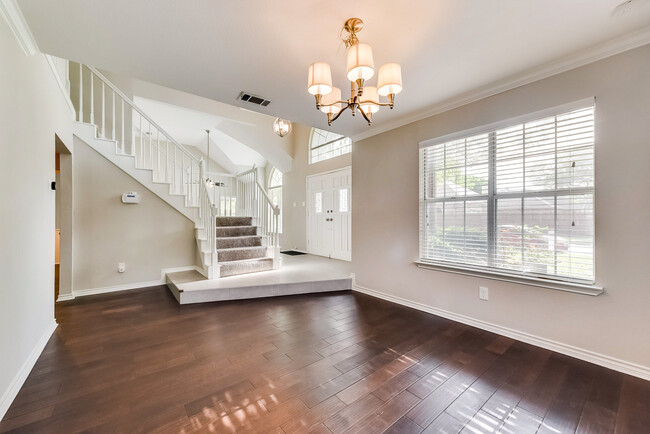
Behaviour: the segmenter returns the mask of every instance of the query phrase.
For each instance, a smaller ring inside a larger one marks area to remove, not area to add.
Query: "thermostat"
[[[141,199],[139,193],[131,191],[132,192],[127,192],[122,195],[122,202],[126,204],[136,204],[140,203]]]

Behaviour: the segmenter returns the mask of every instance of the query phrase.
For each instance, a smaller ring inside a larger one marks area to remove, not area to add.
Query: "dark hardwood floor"
[[[59,326],[0,425],[0,432],[67,433],[163,432],[168,433],[218,432],[414,433],[648,433],[650,425],[650,383],[629,376],[461,324],[355,293],[324,294],[197,305],[179,306],[164,286],[148,289],[82,298],[56,306]]]

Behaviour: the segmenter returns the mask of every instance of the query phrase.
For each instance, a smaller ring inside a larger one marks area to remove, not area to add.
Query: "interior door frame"
[[[306,176],[306,212],[305,216],[306,220],[306,241],[307,253],[311,254],[310,249],[310,239],[309,214],[311,203],[311,197],[309,188],[309,184],[310,178],[331,174],[342,171],[349,170],[350,171],[350,175],[352,178],[352,165],[348,165],[342,167],[322,172],[316,173]],[[350,188],[349,208],[350,216],[352,213],[352,179],[351,177]],[[351,236],[350,237],[350,252],[352,251],[352,247]]]

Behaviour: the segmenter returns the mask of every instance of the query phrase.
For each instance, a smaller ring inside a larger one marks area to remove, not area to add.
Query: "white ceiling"
[[[227,170],[237,172],[254,165],[258,167],[264,167],[267,161],[264,157],[254,150],[225,133],[219,129],[222,124],[239,123],[249,127],[255,125],[250,125],[245,122],[226,118],[213,114],[190,109],[136,96],[134,96],[134,103],[140,108],[176,140],[182,144],[195,147],[207,156],[207,134],[205,130],[210,130],[210,144],[211,158]]]
[[[415,1],[377,0],[286,0],[282,1],[146,0],[18,0],[41,51],[176,89],[314,126],[326,127],[325,116],[315,110],[313,97],[306,92],[307,67],[316,60],[331,63],[335,85],[345,89],[345,50],[337,37],[344,20],[355,15],[365,20],[365,27],[358,37],[373,46],[376,66],[392,61],[402,63],[404,90],[398,97],[394,111],[384,109],[375,115],[375,126],[393,124],[401,118],[409,118],[461,95],[647,27],[650,22],[650,8],[647,0],[636,0],[632,11],[614,16],[611,11],[624,0],[437,0]],[[346,112],[331,129],[349,135],[363,134],[369,127],[359,118],[351,118]],[[242,89],[273,101],[268,107],[263,108],[234,100]]]

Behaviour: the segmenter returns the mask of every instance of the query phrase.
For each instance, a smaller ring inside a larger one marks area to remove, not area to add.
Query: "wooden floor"
[[[170,433],[223,432],[411,433],[495,433],[647,433],[650,425],[650,382],[648,382],[477,329],[355,293],[321,294],[185,306],[179,306],[164,286],[150,289],[83,298],[57,305],[59,326],[1,424],[0,431],[69,433],[160,432]]]

